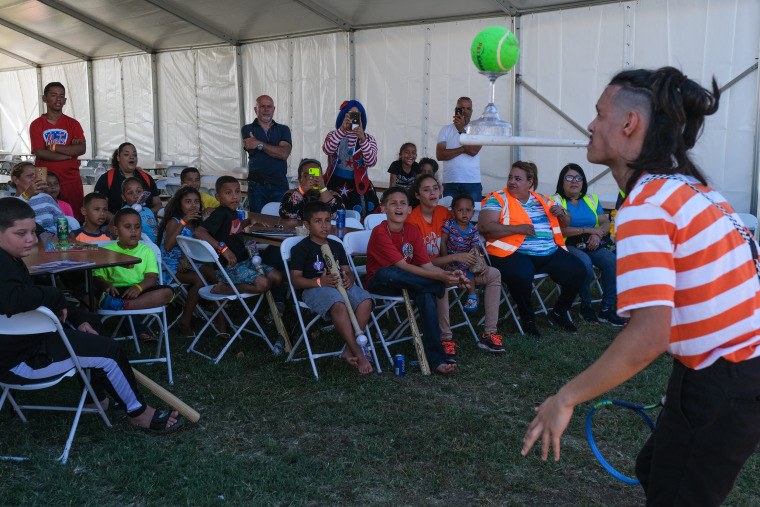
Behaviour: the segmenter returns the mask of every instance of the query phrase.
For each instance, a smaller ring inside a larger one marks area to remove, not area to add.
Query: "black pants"
[[[655,431],[639,453],[636,464],[636,474],[646,493],[648,506],[719,506],[732,489],[735,480],[745,462],[754,452],[760,441],[760,357],[739,363],[734,363],[721,359],[705,369],[692,370],[676,360],[667,390],[666,400]]]
[[[558,248],[555,252],[548,256],[539,256],[527,255],[517,252],[505,257],[491,256],[491,264],[500,271],[502,279],[516,303],[522,321],[535,321],[535,316],[531,300],[534,275],[544,273],[548,274],[553,281],[561,286],[561,292],[555,307],[559,311],[565,311],[570,308],[584,281],[585,275],[585,268],[582,262],[562,248]]]
[[[146,408],[143,398],[137,389],[137,383],[130,365],[117,342],[106,337],[74,330],[65,330],[66,335],[83,368],[92,368],[91,383],[94,391],[99,400],[103,400],[106,391],[125,407],[130,417],[135,417],[141,414]],[[45,335],[41,344],[36,353],[0,376],[4,382],[23,384],[52,378],[68,370],[73,366],[73,362],[65,346],[57,333],[50,333]]]

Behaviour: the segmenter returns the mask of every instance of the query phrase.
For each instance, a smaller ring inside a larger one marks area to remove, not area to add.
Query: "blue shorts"
[[[233,284],[252,284],[256,277],[261,276],[261,274],[252,264],[250,260],[239,262],[233,267],[227,266],[224,268],[226,272]],[[223,274],[217,269],[215,269],[217,280],[224,283],[226,280]],[[265,274],[273,270],[273,268],[265,264],[261,264]]]

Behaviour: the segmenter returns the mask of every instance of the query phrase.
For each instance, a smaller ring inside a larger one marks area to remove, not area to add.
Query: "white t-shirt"
[[[480,164],[479,152],[474,157],[463,153],[450,160],[442,162],[443,174],[442,183],[481,183]],[[445,149],[451,149],[460,147],[459,134],[453,123],[443,127],[439,134],[437,144],[446,143]]]

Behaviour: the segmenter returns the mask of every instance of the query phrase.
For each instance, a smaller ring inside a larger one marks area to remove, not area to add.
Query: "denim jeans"
[[[407,289],[411,298],[413,298],[419,310],[422,323],[422,340],[429,365],[432,371],[443,363],[445,358],[445,353],[441,343],[441,336],[438,321],[436,298],[443,297],[445,290],[444,283],[407,272],[395,266],[380,268],[369,281],[368,288],[371,293],[392,296],[398,296],[401,289]]]
[[[599,267],[602,275],[602,287],[603,291],[602,306],[615,308],[616,304],[616,254],[608,249],[601,247],[595,250],[581,250],[573,246],[569,246],[568,249],[570,253],[583,262],[586,272],[584,282],[580,290],[580,297],[583,305],[591,305],[590,285],[593,275],[593,265]]]
[[[270,183],[263,184],[248,180],[248,204],[250,212],[260,213],[264,205],[269,202],[280,202],[284,194],[288,189],[287,187],[283,188]]]
[[[475,203],[479,203],[483,200],[482,193],[482,183],[444,183],[444,198],[449,196],[454,197],[462,193],[470,195]]]

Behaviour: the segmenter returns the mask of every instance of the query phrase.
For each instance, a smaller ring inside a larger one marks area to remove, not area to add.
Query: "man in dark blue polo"
[[[256,105],[254,109],[257,117],[252,124],[246,125],[242,128],[243,145],[249,156],[248,192],[249,202],[249,210],[253,212],[260,212],[265,203],[274,201],[279,202],[284,194],[289,188],[287,180],[287,160],[292,150],[292,139],[289,127],[275,122],[273,118],[275,107],[272,98],[266,95],[262,95],[256,99]]]

